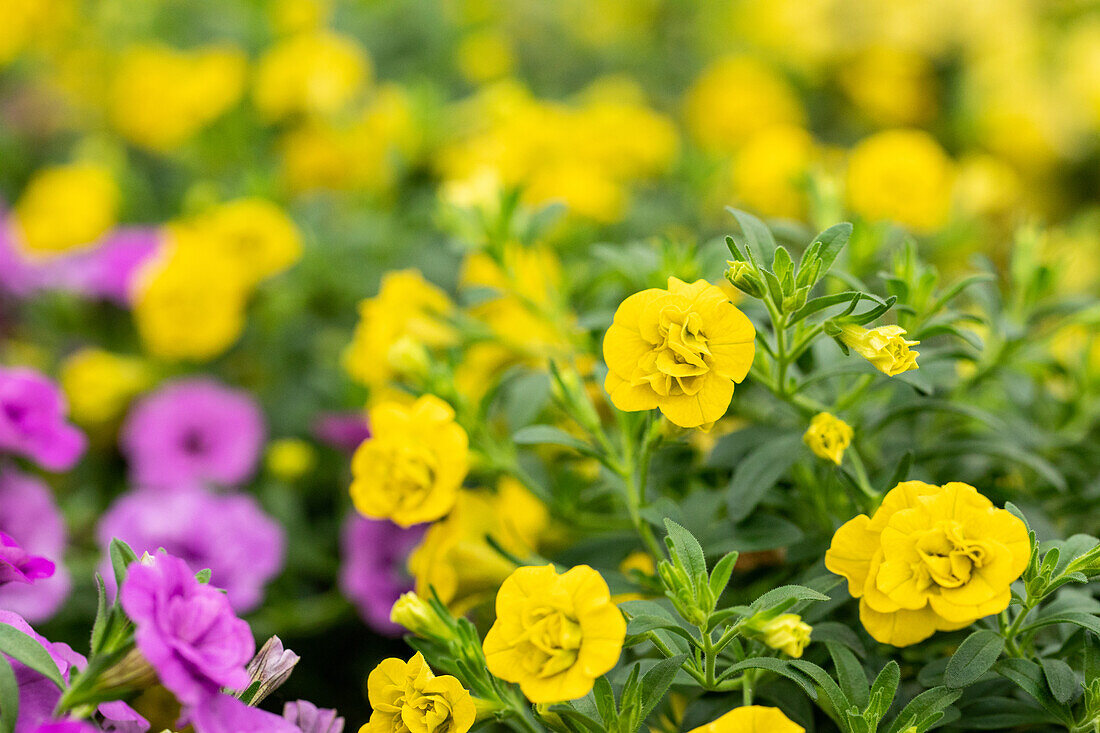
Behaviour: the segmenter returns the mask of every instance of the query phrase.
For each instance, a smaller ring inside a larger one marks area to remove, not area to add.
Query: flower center
[[[417,506],[431,490],[435,480],[437,457],[425,446],[405,442],[375,441],[374,457],[379,465],[379,474],[387,477],[389,491],[397,502],[403,507],[410,508]]]
[[[704,375],[711,371],[707,359],[711,356],[703,329],[702,318],[698,313],[675,305],[668,305],[660,311],[657,331],[658,339],[651,349],[641,360],[632,380],[633,384],[649,383],[654,391],[662,396],[694,395],[702,389]]]
[[[943,588],[956,588],[964,585],[970,581],[973,569],[982,567],[986,562],[988,550],[984,543],[967,539],[963,534],[960,524],[954,521],[940,521],[936,526],[922,534],[917,541],[917,550],[921,557],[923,573],[930,581]]]
[[[452,710],[445,697],[441,695],[425,694],[418,690],[412,689],[407,691],[401,705],[401,715],[393,721],[395,731],[412,731],[412,733],[447,733],[452,727]]]
[[[576,618],[565,610],[546,605],[533,607],[524,612],[522,620],[524,631],[513,645],[521,648],[527,670],[530,674],[543,678],[551,677],[572,667],[577,660],[582,638],[581,628]]]

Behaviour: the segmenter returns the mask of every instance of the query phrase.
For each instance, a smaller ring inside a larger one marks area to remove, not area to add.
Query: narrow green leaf
[[[707,572],[707,567],[704,552],[699,542],[687,529],[673,521],[666,518],[664,522],[672,550],[674,551],[684,565],[689,577],[694,579],[701,574],[705,576]]]
[[[652,667],[641,679],[641,696],[642,704],[640,712],[639,722],[643,721],[661,701],[669,688],[682,664],[686,659],[688,655],[679,655],[662,660]]]
[[[818,275],[819,280],[829,271],[845,245],[849,242],[853,229],[853,224],[846,222],[841,222],[830,227],[815,237],[815,242],[821,242],[820,259],[822,265]]]
[[[730,521],[736,524],[750,515],[765,495],[786,472],[800,455],[801,436],[790,435],[785,437],[776,439],[756,449],[739,463],[732,477],[727,492],[727,508]]]
[[[127,567],[138,559],[135,553],[126,542],[118,538],[113,538],[110,543],[109,548],[109,554],[116,582],[116,588],[121,590],[126,577]]]
[[[896,694],[900,679],[900,667],[896,661],[891,660],[882,668],[871,686],[871,698],[878,701],[875,709],[869,711],[876,720],[881,720],[889,709]]]
[[[64,682],[58,668],[49,654],[43,646],[32,637],[10,625],[0,624],[0,652],[8,655],[51,680],[59,688],[64,688]]]
[[[715,565],[711,572],[709,582],[711,593],[715,599],[719,598],[728,584],[732,573],[740,554],[736,551],[732,551],[724,555]]]
[[[817,691],[805,675],[793,668],[794,663],[801,660],[783,660],[770,657],[759,657],[738,662],[727,669],[726,675],[749,669],[763,669],[787,678],[799,685],[813,701],[817,699]]]
[[[609,682],[605,676],[601,676],[595,680],[593,691],[598,712],[606,725],[611,726],[617,718],[617,708],[613,691]]]
[[[948,663],[945,674],[946,687],[957,689],[972,684],[988,671],[998,659],[1004,648],[1004,637],[992,631],[983,629],[974,632],[964,640]]]
[[[769,262],[773,259],[776,245],[773,235],[766,225],[758,218],[744,211],[730,207],[726,207],[727,211],[733,215],[740,225],[745,237],[746,243],[745,248],[751,262],[758,267],[763,262]]]
[[[841,293],[821,296],[809,300],[800,308],[789,316],[787,325],[792,325],[815,313],[830,307],[842,304],[850,305],[854,302],[858,302],[862,295],[859,291],[846,291]]]
[[[554,426],[546,425],[528,425],[513,433],[512,440],[519,445],[534,445],[543,444],[558,445],[571,448],[585,455],[593,455],[595,452],[591,445]]]
[[[849,702],[861,710],[867,706],[871,689],[863,666],[852,652],[845,646],[829,642],[826,646],[833,661],[840,686]]]
[[[108,616],[105,587],[102,576],[98,572],[94,574],[97,587],[97,609],[91,634],[90,645],[90,650],[93,656],[100,651],[107,626]]]
[[[19,693],[18,684],[12,666],[5,656],[0,655],[0,733],[14,733],[15,725],[19,715]]]
[[[898,715],[888,729],[886,733],[898,733],[936,713],[945,709],[951,705],[961,697],[962,692],[958,690],[952,690],[945,687],[935,687],[921,693],[912,699]]]
[[[1064,660],[1051,658],[1040,659],[1040,664],[1049,689],[1057,701],[1064,704],[1070,703],[1081,691],[1081,687],[1071,667]]]

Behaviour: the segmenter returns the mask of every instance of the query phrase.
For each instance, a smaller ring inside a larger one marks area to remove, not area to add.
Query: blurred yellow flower
[[[919,53],[902,48],[876,44],[862,50],[840,70],[839,77],[844,92],[861,111],[874,123],[885,126],[914,125],[927,122],[935,116],[937,109],[936,89],[934,71],[929,60]]]
[[[394,733],[398,731],[409,731],[413,733],[466,733],[476,720],[476,711],[473,699],[458,679],[449,675],[436,676],[431,671],[421,653],[417,652],[407,663],[395,658],[388,658],[379,663],[369,675],[367,681],[368,698],[372,711],[370,721],[359,729],[359,733]]]
[[[277,33],[284,34],[293,34],[301,32],[316,30],[324,25],[330,13],[331,0],[273,0],[268,6],[268,13],[271,24]]]
[[[253,92],[256,106],[262,116],[271,121],[278,121],[297,114],[312,115],[328,115],[340,112],[357,96],[370,81],[372,69],[367,53],[354,38],[323,30],[297,34],[280,41],[266,51],[258,62]]]
[[[415,578],[417,592],[424,596],[434,591],[453,612],[460,614],[490,598],[516,566],[488,544],[486,538],[491,537],[506,551],[522,559],[537,549],[550,521],[546,506],[514,479],[506,477],[500,480],[495,493],[484,490],[461,491],[454,508],[447,517],[429,527],[421,542],[408,557],[409,573]]]
[[[149,386],[152,376],[147,366],[141,359],[114,354],[98,348],[86,347],[75,352],[65,359],[60,368],[60,384],[66,396],[73,419],[86,426],[107,422],[119,416],[132,398]]]
[[[115,225],[120,204],[120,192],[109,170],[99,165],[83,163],[42,168],[33,175],[14,207],[14,220],[21,244],[29,255],[39,257],[51,257],[93,243]]]
[[[468,468],[468,439],[465,430],[456,423],[453,408],[435,395],[424,395],[410,406],[388,403],[379,404],[370,411],[372,436],[359,446],[352,459],[352,480],[350,491],[355,508],[364,516],[374,519],[388,519],[403,527],[439,519],[448,513],[454,505]]]
[[[706,149],[721,153],[733,153],[753,135],[769,127],[782,124],[801,125],[805,116],[798,96],[782,76],[756,58],[744,56],[729,56],[717,60],[703,71],[688,90],[683,105],[688,129],[699,144]]]
[[[267,470],[274,476],[283,481],[291,482],[303,477],[316,466],[317,456],[316,451],[312,444],[307,441],[297,438],[280,438],[270,442],[267,448],[265,459]]]
[[[766,646],[780,651],[794,658],[800,658],[805,648],[811,641],[812,627],[803,621],[799,615],[789,613],[780,615],[760,625],[757,632]]]
[[[733,395],[734,383],[743,380],[751,367],[755,351],[755,329],[747,317],[729,302],[722,290],[701,279],[690,285],[670,276],[667,289],[649,289],[630,296],[620,304],[604,340],[603,352],[608,368],[605,388],[617,408],[627,411],[658,409],[672,422],[682,427],[700,427],[712,423],[725,414]]]
[[[877,133],[861,141],[850,153],[846,182],[848,203],[852,211],[872,221],[889,220],[920,232],[928,232],[940,228],[946,221],[950,207],[954,174],[953,163],[935,138],[921,130],[898,129]]]
[[[816,142],[806,130],[796,126],[780,125],[763,130],[749,138],[736,155],[732,170],[732,186],[735,199],[744,206],[765,216],[803,219],[807,212],[809,175],[819,156]]]
[[[498,79],[510,73],[514,65],[514,55],[506,37],[495,30],[485,29],[466,35],[460,42],[456,51],[456,62],[458,69],[467,80],[476,83],[481,83]]]
[[[627,625],[620,611],[611,601],[608,586],[598,572],[585,565],[577,566],[559,575],[552,565],[519,567],[502,584],[496,598],[496,620],[485,637],[483,646],[489,671],[497,677],[518,684],[526,697],[533,703],[551,703],[581,698],[591,690],[596,678],[612,669],[620,657]]]
[[[845,449],[850,445],[853,437],[853,430],[847,423],[827,412],[815,414],[803,436],[803,442],[819,457],[833,462],[837,465],[841,464]]]
[[[295,224],[286,213],[272,202],[261,198],[242,198],[216,206],[204,213],[197,224],[200,236],[207,240],[207,244],[233,262],[242,275],[244,286],[249,287],[288,268],[300,259],[302,252],[301,236]]]
[[[109,116],[118,132],[135,144],[157,151],[171,151],[224,113],[238,101],[243,90],[248,60],[242,50],[228,46],[209,46],[186,50],[178,50],[162,45],[142,44],[129,47],[122,52],[110,81],[108,103]]]
[[[344,368],[355,379],[368,386],[380,387],[401,374],[394,368],[404,363],[400,353],[407,353],[409,340],[427,347],[441,347],[453,343],[456,337],[454,329],[445,321],[453,306],[446,293],[425,280],[417,270],[390,271],[383,277],[378,295],[364,300],[359,304],[360,319],[343,359]],[[393,359],[389,355],[396,349]]]
[[[1010,512],[997,508],[968,484],[953,482],[941,487],[910,480],[892,488],[872,517],[861,514],[839,528],[825,557],[826,568],[847,578],[851,595],[860,599],[860,619],[871,636],[883,643],[905,646],[920,642],[938,631],[963,629],[978,619],[1001,612],[1010,604],[1010,585],[1023,573],[1030,556],[1030,542],[1025,524]]]
[[[692,729],[689,733],[805,733],[805,729],[787,718],[780,709],[753,705],[735,708],[709,724]]]
[[[882,326],[870,329],[850,324],[841,327],[841,338],[848,347],[867,360],[877,369],[888,376],[895,376],[904,372],[918,368],[917,359],[919,352],[911,351],[909,347],[919,345],[919,341],[905,340],[906,331],[897,325]]]

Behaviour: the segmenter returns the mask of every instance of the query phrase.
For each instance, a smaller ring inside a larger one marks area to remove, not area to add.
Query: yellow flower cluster
[[[755,352],[755,329],[747,317],[730,302],[722,290],[702,280],[689,284],[670,276],[667,289],[649,289],[630,296],[620,304],[604,339],[603,352],[608,368],[605,387],[615,406],[624,411],[659,409],[672,422],[682,427],[706,427],[724,415],[732,399],[734,384],[743,380],[750,369]]]
[[[145,271],[137,284],[133,312],[134,319],[146,349],[153,355],[167,359],[207,360],[221,354],[238,338],[245,325],[244,309],[252,289],[262,281],[286,269],[300,258],[302,250],[301,235],[292,220],[279,208],[266,200],[246,198],[215,206],[197,217],[169,225],[165,235],[164,251]]]
[[[456,138],[441,148],[436,162],[445,182],[469,181],[491,170],[505,187],[524,186],[526,200],[533,205],[562,201],[576,215],[600,222],[615,222],[626,213],[631,182],[662,174],[677,155],[678,137],[671,121],[647,107],[635,83],[616,79],[597,81],[574,105],[538,100],[515,82],[501,82],[486,88],[454,110]]]
[[[153,376],[145,363],[137,358],[118,355],[96,348],[84,348],[69,356],[60,367],[60,384],[65,393],[73,419],[84,425],[95,425],[109,421],[117,417],[124,411],[130,400],[150,385]]]
[[[258,63],[253,91],[256,108],[267,121],[277,121],[296,115],[331,115],[344,109],[370,80],[371,62],[365,51],[354,38],[324,30],[313,30],[293,35],[280,41],[265,51]]]
[[[30,257],[46,258],[92,244],[115,224],[120,203],[120,193],[112,175],[105,167],[88,163],[76,163],[67,165],[39,169],[24,189],[14,208],[14,220],[20,245]]]
[[[595,679],[614,667],[620,656],[627,623],[611,600],[608,586],[598,572],[585,565],[574,567],[562,574],[556,572],[553,565],[520,567],[502,583],[496,598],[496,620],[484,639],[483,646],[489,671],[497,677],[518,684],[526,697],[534,703],[551,703],[581,698],[591,690]]]
[[[422,656],[418,651],[407,663],[395,658],[384,659],[368,676],[367,685],[368,698],[372,709],[370,721],[361,727],[359,733],[394,733],[400,731],[411,733],[466,733],[475,721],[477,712],[471,695],[455,677],[449,675],[435,676]]]
[[[813,417],[809,427],[803,436],[803,440],[816,456],[831,461],[839,466],[842,460],[845,449],[850,445],[854,434],[852,428],[842,420],[827,412],[822,412]]]
[[[847,578],[850,594],[860,599],[860,618],[867,631],[880,642],[906,647],[930,637],[935,631],[962,629],[980,618],[1004,611],[1010,600],[1010,584],[1020,576],[1031,557],[1028,533],[1024,523],[1010,512],[996,507],[967,483],[949,483],[941,487],[910,480],[892,488],[872,517],[861,514],[839,528],[825,557],[826,568]]]

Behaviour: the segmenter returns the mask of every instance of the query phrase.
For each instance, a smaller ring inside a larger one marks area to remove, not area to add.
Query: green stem
[[[650,411],[646,417],[646,422],[641,450],[635,453],[634,434],[625,428],[624,421],[620,416],[620,426],[624,428],[622,432],[623,452],[622,461],[619,467],[619,473],[624,483],[626,504],[631,521],[647,550],[656,562],[664,558],[664,554],[650,526],[641,516],[640,512],[644,501],[648,468],[653,432],[653,415]],[[618,417],[623,413],[616,412]]]

